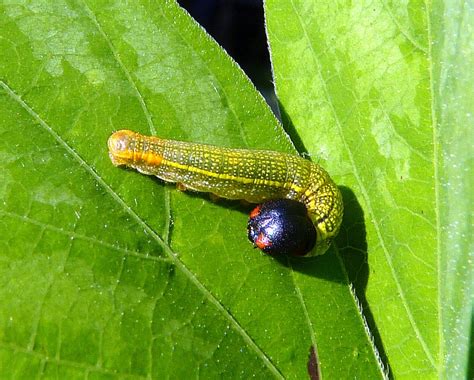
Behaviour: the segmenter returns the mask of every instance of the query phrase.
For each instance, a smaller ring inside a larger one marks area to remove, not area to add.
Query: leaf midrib
[[[437,275],[438,292],[437,303],[438,333],[439,339],[438,360],[442,360],[444,356],[444,347],[442,315],[442,307],[441,292],[443,279],[441,277],[441,237],[440,206],[439,167],[438,163],[439,155],[438,147],[439,143],[439,139],[437,129],[438,122],[435,110],[434,83],[433,60],[431,20],[428,11],[428,5],[425,1],[428,47],[429,76],[430,92],[431,97],[430,102],[430,106],[432,121],[433,161],[433,169],[435,201],[435,207],[434,207],[436,222],[436,236],[437,264],[438,268]],[[438,365],[437,370],[438,378],[442,379],[443,371],[442,365]]]

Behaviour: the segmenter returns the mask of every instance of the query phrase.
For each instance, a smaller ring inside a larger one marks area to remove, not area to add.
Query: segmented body
[[[271,151],[263,150],[233,149],[209,145],[163,139],[151,136],[145,136],[129,130],[124,130],[113,133],[108,141],[109,155],[114,165],[124,165],[135,169],[142,173],[156,176],[165,181],[178,183],[189,189],[197,191],[213,193],[220,197],[231,199],[243,199],[249,202],[258,203],[268,200],[283,198],[294,199],[305,204],[317,230],[316,254],[324,253],[339,229],[342,220],[343,208],[341,193],[326,171],[320,166],[298,156]]]

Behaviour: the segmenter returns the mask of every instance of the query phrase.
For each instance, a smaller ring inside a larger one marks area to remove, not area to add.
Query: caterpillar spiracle
[[[343,205],[341,193],[326,171],[319,165],[295,155],[266,150],[233,149],[203,144],[163,139],[158,137],[144,135],[128,130],[121,130],[112,134],[108,140],[109,157],[114,165],[131,167],[144,174],[156,176],[164,181],[178,183],[181,187],[201,192],[208,192],[224,198],[233,199],[242,199],[251,203],[261,203],[269,200],[282,199],[295,200],[305,205],[309,216],[316,230],[316,244],[310,255],[316,255],[324,253],[339,230],[343,214]]]

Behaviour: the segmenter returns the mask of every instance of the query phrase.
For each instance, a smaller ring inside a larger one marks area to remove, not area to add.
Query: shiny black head
[[[279,199],[265,202],[256,207],[250,214],[248,225],[248,237],[251,242],[265,253],[273,255],[284,254],[296,256],[304,256],[314,247],[316,240],[316,230],[309,216],[306,207],[298,201],[286,199]]]

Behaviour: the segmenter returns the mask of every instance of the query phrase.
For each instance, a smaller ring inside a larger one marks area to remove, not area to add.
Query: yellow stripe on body
[[[255,184],[257,185],[262,184],[270,187],[290,189],[296,192],[300,192],[304,189],[296,184],[290,183],[285,183],[278,181],[254,178],[250,178],[234,176],[226,174],[217,173],[192,166],[181,164],[177,162],[168,160],[163,158],[160,165],[167,165],[171,167],[188,171],[195,173],[202,174],[214,178],[221,179],[230,180],[245,184]]]

